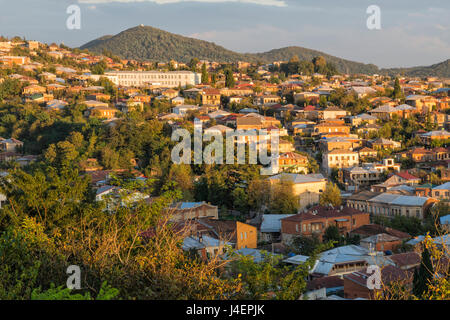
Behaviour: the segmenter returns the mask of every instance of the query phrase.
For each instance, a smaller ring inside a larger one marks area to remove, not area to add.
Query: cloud
[[[119,3],[128,3],[147,2],[151,2],[162,5],[167,4],[179,3],[184,2],[190,2],[213,3],[223,3],[227,2],[232,3],[242,3],[259,5],[266,6],[286,7],[287,5],[284,0],[78,0],[79,3],[84,4],[96,4]]]

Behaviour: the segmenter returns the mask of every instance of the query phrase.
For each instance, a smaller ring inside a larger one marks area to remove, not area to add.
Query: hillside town
[[[56,44],[48,44],[17,38],[1,38],[0,43],[0,102],[1,228],[27,211],[55,234],[64,233],[62,224],[73,215],[66,208],[77,208],[81,203],[107,217],[140,207],[160,208],[174,230],[183,230],[181,249],[203,261],[227,261],[235,259],[288,270],[306,265],[305,287],[294,299],[327,300],[366,300],[389,296],[386,287],[393,283],[401,284],[404,294],[427,295],[426,290],[417,289],[424,259],[428,255],[437,282],[448,277],[449,264],[450,138],[450,79],[434,77],[417,78],[376,74],[341,74],[321,56],[305,62],[294,56],[288,61],[275,61],[270,64],[244,62],[227,63],[194,59],[189,63],[124,60],[108,52],[100,54]],[[222,135],[235,130],[263,130],[268,142],[275,133],[279,138],[278,167],[269,175],[259,175],[261,164],[174,164],[171,159],[172,133],[180,127],[192,132],[196,122],[201,123],[204,131]],[[160,225],[147,222],[139,226],[139,241],[152,241],[159,232]],[[368,281],[371,266],[380,267],[382,287],[374,288]],[[220,268],[222,276],[244,274],[235,270],[230,262]],[[271,298],[279,294],[273,288],[251,298]],[[99,254],[91,259],[105,262]],[[82,250],[74,245],[72,255]],[[88,181],[84,190],[80,181]],[[120,254],[121,263],[127,254]]]

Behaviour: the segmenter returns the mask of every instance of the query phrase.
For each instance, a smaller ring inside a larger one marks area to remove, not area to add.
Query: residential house
[[[387,234],[402,240],[407,240],[411,238],[411,236],[407,233],[388,227],[376,224],[367,224],[355,229],[350,232],[350,236],[351,234],[353,236],[358,235],[361,239],[380,234]]]
[[[271,186],[282,183],[287,183],[292,184],[293,194],[298,197],[300,210],[308,206],[314,205],[319,203],[319,199],[320,195],[326,188],[327,179],[321,174],[308,174],[306,175],[290,173],[282,173],[269,177],[268,180]]]
[[[340,119],[345,117],[348,113],[347,111],[340,108],[336,106],[330,106],[322,110],[318,111],[318,115],[319,119],[327,120],[330,119]]]
[[[383,105],[381,106],[376,108],[372,110],[368,111],[369,114],[381,120],[387,121],[391,119],[395,113],[396,115],[398,114],[398,110],[395,108],[389,105]]]
[[[359,165],[359,157],[358,153],[349,150],[341,149],[337,149],[324,153],[322,157],[322,163],[323,169],[330,173],[334,167],[338,169],[354,167]]]
[[[372,215],[380,215],[388,217],[392,217],[399,215],[410,217],[416,217],[422,220],[428,212],[430,207],[438,200],[432,198],[404,195],[389,193],[384,193],[368,191],[364,191],[352,195],[346,199],[346,204],[350,207],[369,213]]]
[[[425,113],[430,112],[434,109],[432,108],[437,106],[437,102],[436,98],[430,96],[418,95],[410,95],[405,98],[406,105],[407,104],[408,104],[414,107],[418,112]]]
[[[257,130],[274,126],[276,127],[281,126],[280,121],[272,117],[267,117],[254,113],[249,113],[236,119],[236,126],[237,130],[250,130],[255,129]]]
[[[394,263],[396,267],[406,271],[412,271],[420,266],[421,261],[421,257],[419,253],[412,251],[413,252],[409,252],[394,254],[388,257],[388,259],[392,261]]]
[[[323,206],[315,206],[308,210],[300,213],[293,216],[281,219],[281,225],[282,241],[285,243],[289,243],[294,238],[300,236],[317,236],[320,240],[329,226],[336,226],[341,234],[345,235],[354,229],[370,222],[369,214],[346,206],[337,207]]]
[[[280,154],[281,153],[293,153],[294,150],[295,152],[295,148],[293,142],[289,141],[290,140],[282,139],[280,137],[278,146]]]
[[[178,105],[172,109],[173,113],[177,114],[178,115],[185,116],[189,113],[187,112],[193,112],[198,111],[199,107],[195,105]]]
[[[412,196],[393,194],[387,193],[383,193],[368,200],[368,213],[375,215],[380,215],[388,217],[393,217],[399,215],[409,217],[415,217],[420,219],[424,219],[430,207],[436,200],[432,198]]]
[[[172,99],[171,98],[171,103],[176,106],[179,106],[184,104],[185,103],[185,99],[182,97],[176,96],[178,97],[176,97]]]
[[[438,130],[434,131],[431,131],[423,134],[419,136],[420,142],[426,145],[431,145],[432,141],[438,140],[439,141],[446,141],[450,139],[450,132],[449,132],[445,130]]]
[[[377,150],[390,149],[396,149],[401,147],[401,143],[399,142],[383,138],[379,138],[374,140],[368,141],[369,148],[370,147]]]
[[[288,171],[294,173],[308,173],[308,157],[297,153],[291,152],[286,152],[288,153],[284,153],[280,154],[278,159],[279,163],[279,167],[280,171]]]
[[[92,106],[94,107],[89,107],[85,114],[89,117],[93,117],[103,119],[114,119],[118,111],[117,109],[109,107],[110,106]]]
[[[381,289],[369,288],[369,282],[368,280],[371,274],[367,272],[367,269],[363,269],[359,271],[344,275],[344,297],[351,299],[361,298],[366,299],[373,299],[375,296]],[[403,270],[392,265],[388,265],[381,268],[381,281],[384,286],[388,286],[392,282],[398,283],[400,282],[410,288],[412,287],[412,273]]]
[[[411,115],[417,111],[415,108],[407,104],[404,104],[400,105],[395,107],[395,108],[397,111],[397,113],[401,118],[406,119],[411,117]]]
[[[293,216],[292,214],[263,214],[262,219],[259,230],[261,240],[272,243],[281,241],[281,219]]]
[[[265,105],[279,103],[281,102],[281,97],[277,95],[259,95],[254,98],[254,104],[257,105]]]
[[[442,200],[442,199],[449,200],[450,198],[450,182],[447,182],[443,184],[432,188],[431,192],[431,196],[434,198]]]
[[[364,147],[362,148],[354,151],[357,151],[361,160],[368,158],[376,158],[378,154],[378,151],[367,147]]]
[[[437,186],[429,183],[424,183],[426,184],[419,185],[415,187],[415,189],[414,194],[417,196],[428,197],[432,197],[432,189]]]
[[[232,221],[207,218],[200,218],[195,221],[197,225],[197,233],[201,235],[207,234],[218,239],[226,241],[231,243],[234,249],[238,250],[244,248],[255,249],[257,246],[257,239],[258,233],[256,227],[248,224],[237,221]]]
[[[232,245],[231,243],[208,235],[189,235],[183,239],[182,249],[185,251],[195,250],[200,256],[205,261],[211,258],[222,255],[226,252],[227,247]]]
[[[376,90],[370,87],[364,86],[354,86],[349,89],[359,97],[357,98],[363,98],[371,94],[373,94],[377,92]]]
[[[353,150],[354,148],[358,148],[361,144],[361,140],[357,138],[349,137],[329,137],[323,136],[319,141],[319,145],[321,150],[326,152],[327,151],[331,151],[335,149],[346,149]]]
[[[207,218],[218,219],[218,207],[204,202],[182,202],[173,204],[165,210],[170,215],[170,219],[174,221],[185,221],[195,219],[203,218]]]
[[[203,89],[200,93],[202,104],[215,105],[220,105],[221,103],[221,94],[219,90],[218,89],[210,88],[206,88],[208,89]]]
[[[0,148],[1,152],[17,152],[17,150],[23,147],[23,142],[19,140],[13,138],[7,139],[0,138]]]
[[[337,133],[350,134],[350,127],[344,124],[344,122],[338,121],[326,121],[328,122],[323,122],[316,125],[313,132],[314,135],[318,135],[330,133]]]
[[[325,276],[340,276],[362,270],[367,270],[367,267],[371,265],[383,266],[394,264],[389,260],[387,260],[383,253],[372,251],[357,245],[347,245],[328,250],[319,254],[319,257],[310,273],[311,279],[321,278]],[[295,260],[296,256],[295,256],[289,259]],[[288,259],[284,260],[289,263]]]
[[[353,191],[363,189],[373,184],[380,183],[382,180],[382,176],[380,171],[370,167],[360,167],[357,166],[349,168],[343,168],[343,180],[345,184],[347,190],[351,190]]]
[[[377,120],[377,117],[365,113],[350,117],[349,120],[351,125],[357,127],[355,126],[359,126],[364,123],[371,124],[375,124]]]
[[[434,155],[432,151],[424,148],[417,147],[417,148],[410,149],[406,154],[410,159],[417,163],[424,162],[429,162],[434,160]]]
[[[47,90],[45,87],[37,85],[30,85],[23,88],[23,94],[25,95],[40,94],[38,93],[43,94],[47,92]]]
[[[365,248],[369,249],[372,248],[377,251],[393,251],[397,249],[402,244],[402,240],[400,238],[384,233],[373,235],[366,238],[360,239],[360,245]]]

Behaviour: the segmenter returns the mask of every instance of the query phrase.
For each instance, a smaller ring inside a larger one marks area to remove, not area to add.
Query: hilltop
[[[382,69],[380,73],[386,73],[392,75],[400,74],[412,77],[423,77],[427,76],[446,77],[450,77],[450,59],[447,59],[446,61],[428,66],[422,66],[407,68],[400,68]]]
[[[124,31],[114,36],[110,35],[104,36],[83,45],[80,49],[87,49],[97,53],[101,53],[106,50],[126,59],[158,61],[167,61],[172,59],[187,63],[193,58],[224,62],[244,61],[270,63],[274,61],[279,61],[288,60],[296,55],[302,60],[310,60],[317,56],[322,56],[328,61],[333,63],[337,68],[339,72],[350,73],[374,73],[379,70],[375,65],[359,63],[343,59],[318,51],[301,47],[295,46],[272,50],[268,52],[252,54],[250,53],[238,53],[227,49],[214,43],[197,39],[186,37],[148,26],[139,26]]]
[[[321,56],[336,66],[337,70],[342,73],[359,74],[357,73],[371,74],[378,73],[392,75],[419,76],[417,77],[429,76],[450,77],[450,59],[430,66],[423,66],[407,68],[401,68],[379,69],[375,64],[367,64],[344,59],[318,51],[298,46],[293,46],[276,49],[261,53],[240,53],[229,50],[212,42],[205,41],[175,34],[149,26],[138,26],[126,30],[115,35],[106,35],[87,43],[79,48],[102,54],[105,50],[126,59],[154,61],[165,61],[174,60],[187,63],[194,58],[213,61],[226,62],[246,61],[251,62],[271,63],[275,61],[287,61],[296,55],[301,60],[311,61],[314,57]]]

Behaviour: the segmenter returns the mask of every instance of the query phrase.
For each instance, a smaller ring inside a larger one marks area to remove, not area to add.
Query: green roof
[[[416,186],[416,188],[433,188],[437,186],[437,185],[432,184],[428,183],[427,183],[420,185]]]

